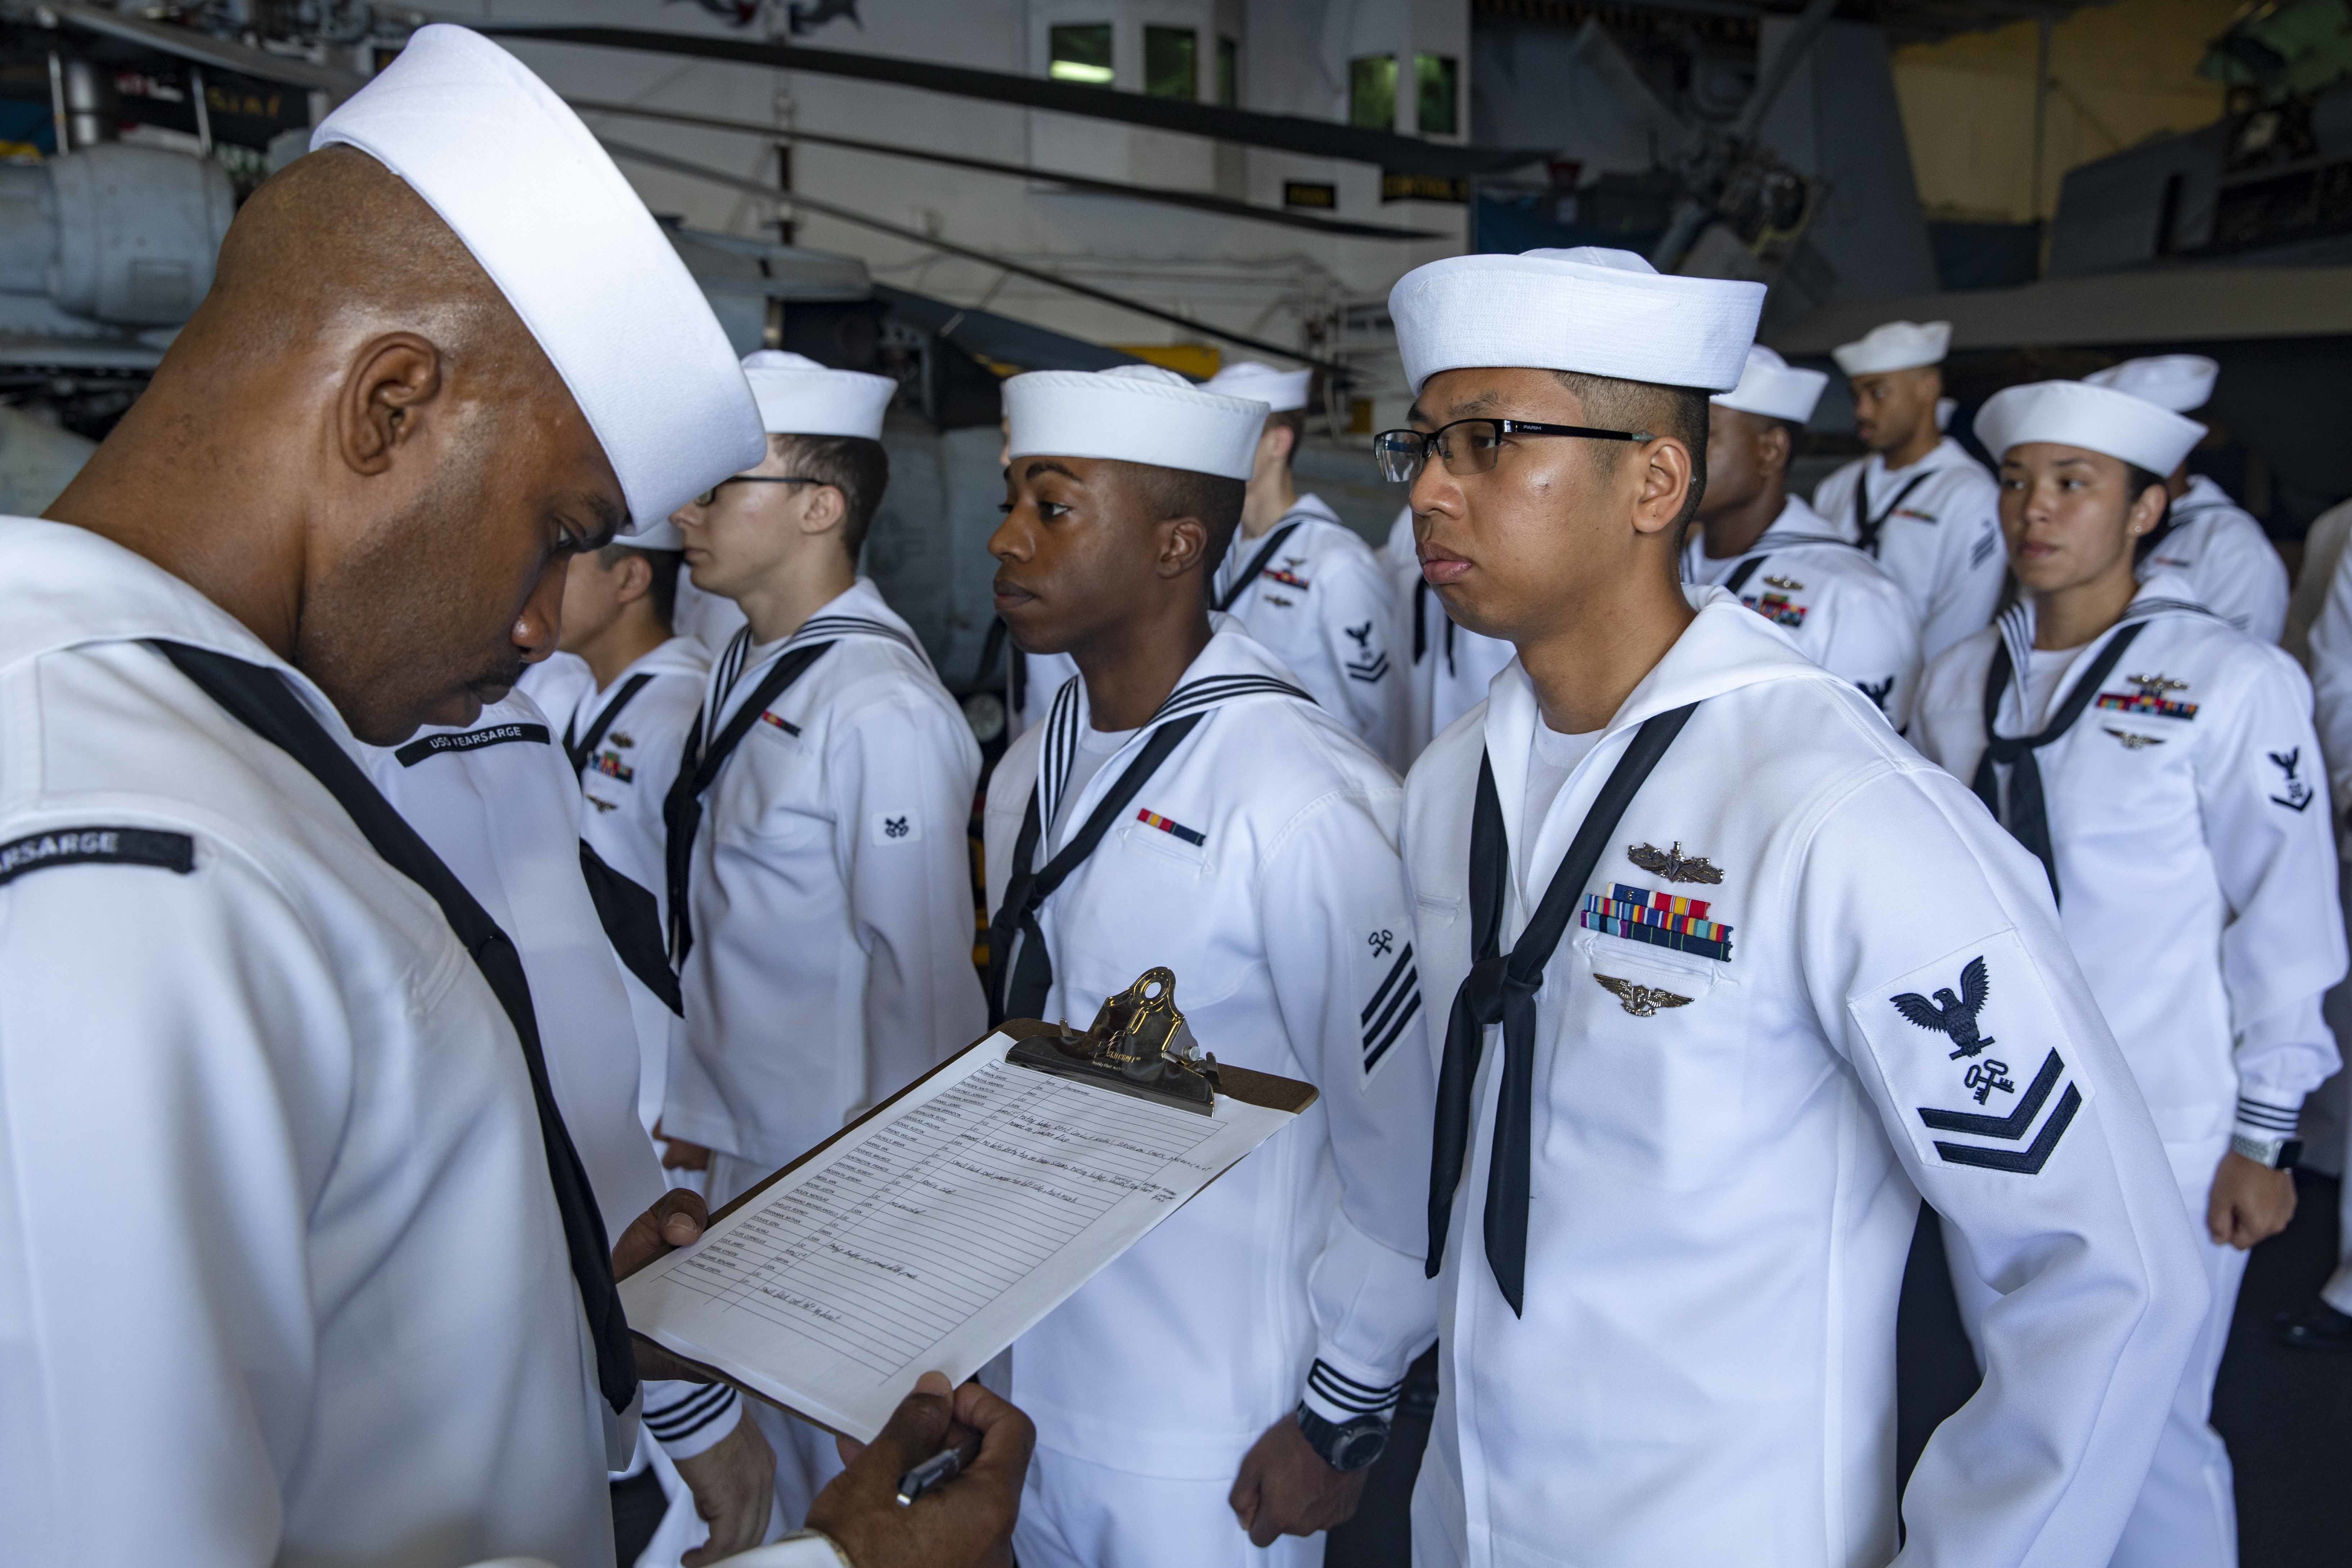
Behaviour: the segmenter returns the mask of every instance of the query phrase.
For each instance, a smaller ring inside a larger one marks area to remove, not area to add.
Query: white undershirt
[[[1105,731],[1089,728],[1082,730],[1066,784],[1057,802],[1054,822],[1049,826],[1048,842],[1060,843],[1063,826],[1074,805],[1103,766],[1139,731],[1135,729],[1120,731]]]
[[[2069,670],[2088,645],[2053,650],[2030,649],[2021,693],[2027,720],[2026,733],[2039,733],[2046,724],[2054,700]]]
[[[1554,731],[1539,720],[1535,727],[1529,753],[1519,840],[1515,848],[1520,879],[1530,900],[1540,900],[1542,890],[1532,883],[1531,857],[1543,825],[1570,775],[1602,738],[1603,730],[1570,734]]]

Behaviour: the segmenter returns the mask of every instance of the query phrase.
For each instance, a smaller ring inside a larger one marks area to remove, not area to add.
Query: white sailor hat
[[[2158,475],[2171,474],[2207,431],[2203,425],[2126,393],[2081,382],[2059,380],[2008,387],[1992,396],[1977,414],[1974,429],[1980,442],[1998,460],[2015,446],[2031,442],[2062,444],[2104,454]]]
[[[1628,251],[1586,247],[1451,257],[1410,270],[1392,289],[1388,300],[1407,380],[1415,394],[1437,373],[1464,368],[1521,367],[1555,370],[1658,384],[1727,392],[1738,384],[1766,293],[1760,283],[1659,274],[1642,258]]]
[[[1260,401],[1220,395],[1192,385],[1175,373],[1150,364],[1127,364],[1100,372],[1045,371],[1014,375],[1003,384],[1009,427],[1007,458],[1046,455],[1122,460],[1246,480],[1249,477],[1268,406]]]
[[[1736,389],[1714,395],[1709,401],[1730,409],[1801,425],[1809,420],[1829,378],[1825,372],[1789,366],[1779,353],[1761,344],[1749,347],[1744,370]]]
[[[745,356],[740,364],[756,399],[763,429],[772,434],[879,437],[887,408],[898,384],[888,376],[829,368],[796,353],[761,350]]]
[[[1255,361],[1240,361],[1222,368],[1202,385],[1204,390],[1223,395],[1250,399],[1264,403],[1271,414],[1305,410],[1307,404],[1312,370],[1284,371]]]
[[[1920,323],[1899,321],[1880,324],[1858,341],[1834,348],[1832,357],[1842,371],[1852,376],[1940,364],[1948,351],[1951,330],[1948,321]]]
[[[2176,413],[2186,414],[2204,405],[2211,396],[2220,366],[2216,361],[2201,355],[2174,354],[2131,359],[2083,378],[2087,384],[2123,392]]]
[[[764,450],[753,401],[706,298],[636,195],[573,112],[524,66],[499,47],[467,28],[439,23],[419,28],[390,66],[326,118],[311,135],[312,150],[342,143],[368,154],[402,179],[434,209],[482,267],[563,379],[623,488],[634,529],[652,525],[717,479],[758,463]]]

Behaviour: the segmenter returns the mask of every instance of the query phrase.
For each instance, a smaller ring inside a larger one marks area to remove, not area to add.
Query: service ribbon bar
[[[2095,700],[2096,709],[2184,720],[2193,720],[2199,704],[2168,700],[2143,693],[2138,694],[2100,693]]]
[[[1727,963],[1729,957],[1731,927],[1707,918],[1710,907],[1706,900],[1684,898],[1629,885],[1615,884],[1607,895],[1588,893],[1579,921],[1584,928]]]

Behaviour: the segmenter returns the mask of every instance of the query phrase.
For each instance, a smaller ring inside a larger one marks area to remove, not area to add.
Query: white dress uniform
[[[1920,750],[1964,781],[1980,776],[1992,664],[2026,675],[2001,682],[1996,726],[2003,736],[2042,736],[2073,713],[2065,730],[2034,749],[2062,927],[2148,1103],[2203,1255],[2213,1301],[2141,1500],[2114,1561],[2120,1565],[2234,1563],[2237,1540],[2228,1453],[2207,1418],[2247,1253],[2204,1237],[2209,1194],[2233,1130],[2261,1142],[2293,1135],[2304,1097],[2337,1068],[2337,1051],[2321,1016],[2321,995],[2346,973],[2326,783],[2303,673],[2283,651],[2238,632],[2191,602],[2182,578],[2161,574],[2147,580],[2118,625],[2079,650],[2035,651],[2032,603],[2013,605],[1996,626],[1949,650],[1929,668],[1914,729]],[[1976,1334],[2002,1275],[1954,1242],[1951,1268],[1966,1320]]]
[[[1864,696],[1809,661],[1721,589],[1691,589],[1699,615],[1544,804],[1530,777],[1548,754],[1532,685],[1516,662],[1496,679],[1490,702],[1434,742],[1408,781],[1404,840],[1428,994],[1452,999],[1470,974],[1482,912],[1470,905],[1474,811],[1484,752],[1505,843],[1496,952],[1509,952],[1645,722],[1697,705],[1606,840],[1534,994],[1522,1317],[1506,1301],[1484,1234],[1510,1205],[1488,1198],[1507,1041],[1439,1091],[1466,1091],[1466,1166],[1444,1234],[1441,1405],[1413,1501],[1415,1561],[1425,1568],[1742,1563],[1865,1568],[1895,1554],[1894,1321],[1919,1197],[1925,1195],[2011,1292],[1988,1326],[1993,1376],[1928,1442],[1905,1499],[1911,1555],[1941,1564],[2098,1563],[2127,1513],[2206,1297],[2145,1106],[2058,933],[2036,866],[1953,781],[1906,748]],[[1987,1104],[1954,1044],[2032,1051]],[[1948,1010],[1921,1023],[1922,993],[1944,997]]]
[[[2171,502],[2168,523],[2137,569],[2143,584],[2164,573],[2185,579],[2189,597],[2258,641],[2277,643],[2284,629],[2290,593],[2286,565],[2259,523],[2205,475],[2190,475],[2185,494]]]
[[[2322,608],[2309,633],[2309,667],[2319,743],[2326,759],[2332,802],[2352,804],[2352,550],[2338,547],[2331,567],[2331,579]],[[2352,1196],[2342,1200],[2343,1220],[2338,1266],[2321,1291],[2324,1301],[2339,1311],[2352,1313]],[[2346,805],[2336,806],[2338,854],[2352,865],[2352,833],[2345,829]],[[2352,521],[2352,502],[2322,515]],[[2352,1148],[2347,1148],[2340,1156],[2352,1167]],[[2352,1180],[2343,1184],[2352,1192]]]
[[[1225,1500],[1244,1455],[1305,1396],[1328,1420],[1391,1405],[1409,1361],[1430,1342],[1434,1310],[1421,1265],[1421,1161],[1426,1151],[1431,1079],[1406,889],[1393,847],[1397,782],[1333,714],[1307,700],[1270,652],[1230,623],[1216,632],[1151,720],[1073,777],[1093,732],[1082,679],[1064,686],[1045,723],[1013,742],[992,779],[985,817],[990,909],[1003,912],[1034,802],[1033,869],[1045,870],[1107,811],[1104,835],[1034,912],[1052,976],[1037,1016],[1084,1021],[1150,967],[1169,967],[1194,1035],[1223,1061],[1314,1082],[1322,1098],[1293,1125],[1092,1279],[1014,1345],[1012,1397],[1036,1421],[1039,1446],[1014,1540],[1029,1568],[1320,1562],[1322,1539],[1286,1537],[1265,1553],[1252,1549]],[[1133,791],[1127,773],[1176,724],[1193,724]],[[1021,972],[1009,937],[1006,971]]]
[[[700,826],[688,842],[670,844],[673,862],[690,855],[684,937],[672,889],[673,951],[681,951],[686,1047],[673,1058],[664,1119],[667,1133],[713,1149],[709,1197],[721,1204],[984,1032],[986,1013],[971,958],[975,931],[967,834],[980,763],[973,735],[907,625],[862,577],[787,638],[753,648],[747,628],[711,669],[698,722],[706,751],[731,728],[741,734],[703,794]],[[746,707],[773,672],[821,647],[800,676],[753,710]]]
[[[0,637],[0,1530],[16,1561],[133,1567],[166,1561],[431,1566],[520,1552],[581,1568],[613,1560],[596,1373],[516,1030],[433,899],[378,856],[342,805],[303,765],[232,717],[145,640],[188,644],[277,675],[336,744],[362,752],[323,694],[195,590],[115,544],[60,523],[0,521],[0,557],[15,597]]]
[[[1908,595],[1919,622],[1923,658],[1931,662],[1942,650],[1989,624],[2001,595],[2007,564],[1998,521],[1998,487],[1992,476],[1948,436],[1916,464],[1890,470],[1880,454],[1846,464],[1822,481],[1812,495],[1812,508],[1843,538],[1862,545]]]
[[[192,586],[96,535],[51,522],[0,521],[0,556],[14,594],[0,651],[0,1539],[28,1563],[435,1565],[524,1554],[574,1568],[612,1563],[604,1472],[639,1394],[594,1197],[548,1084],[541,1037],[509,942],[365,779],[356,742],[323,692]],[[651,216],[576,116],[512,56],[465,28],[433,24],[313,131],[313,148],[349,148],[407,184],[474,258],[554,366],[609,464],[630,522],[659,516],[760,449],[758,414],[707,301]]]
[[[659,962],[662,932],[649,895],[629,908],[634,928],[618,929],[609,886],[593,895],[582,857],[583,808],[566,758],[541,709],[520,692],[485,708],[473,724],[461,729],[426,728],[397,748],[365,748],[368,770],[379,788],[515,942],[530,985],[543,1039],[551,1084],[603,1213],[609,1238],[660,1197],[665,1184],[641,1112],[642,1037],[632,993],[615,950],[625,944]],[[740,1404],[726,1384],[656,1382],[645,1384],[645,1425],[674,1460],[699,1454],[733,1430]],[[667,1043],[667,1010],[658,1039]]]
[[[1400,742],[1388,759],[1401,773],[1407,772],[1433,737],[1483,700],[1494,677],[1517,656],[1511,644],[1458,627],[1420,571],[1409,508],[1399,513],[1385,551],[1396,572],[1396,647],[1401,657],[1409,654],[1404,719]]]
[[[550,1080],[612,1237],[659,1197],[666,1184],[652,1143],[643,1087],[647,1047],[667,1050],[676,1017],[617,958],[625,945],[640,965],[662,963],[662,930],[652,897],[633,884],[616,891],[608,867],[583,857],[584,811],[567,753],[543,710],[519,690],[461,729],[426,728],[397,748],[367,748],[369,772],[380,789],[516,943],[541,1023]],[[673,1465],[708,1450],[732,1432],[744,1414],[739,1395],[726,1384],[663,1380],[644,1384],[643,1424],[670,1462],[655,1467],[673,1500],[663,1534],[690,1547],[708,1538]]]
[[[2305,536],[2302,563],[2295,576],[2282,645],[2309,669],[2315,663],[2311,645],[2313,631],[2329,599],[2347,540],[2352,538],[2352,500],[2327,509],[2314,520]]]
[[[1685,548],[1683,572],[1685,582],[1726,587],[1745,605],[1787,633],[1801,652],[1869,696],[1899,731],[1907,722],[1921,666],[1917,626],[1907,597],[1877,563],[1833,531],[1801,499],[1791,496],[1769,529],[1742,554],[1717,560],[1706,554],[1704,531],[1694,523]]]
[[[709,657],[697,638],[674,637],[635,660],[601,691],[591,678],[570,687],[564,707],[543,706],[586,802],[580,836],[605,865],[652,897],[657,940],[667,922],[667,833],[663,807],[706,686]],[[642,1050],[639,1114],[647,1131],[658,1122],[681,1001],[666,960],[656,971],[629,974],[629,998]]]
[[[1213,604],[1235,617],[1294,674],[1297,684],[1380,756],[1393,755],[1404,721],[1405,679],[1391,658],[1392,605],[1388,583],[1372,550],[1318,497],[1308,493],[1257,540],[1235,536],[1213,582]]]

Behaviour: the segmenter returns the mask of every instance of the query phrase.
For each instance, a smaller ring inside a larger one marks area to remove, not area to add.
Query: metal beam
[[[1114,195],[1341,237],[1385,239],[1435,239],[1450,237],[1436,231],[1320,218],[1203,194],[1105,180],[955,154],[814,132],[601,100],[569,99],[565,100],[582,113],[618,115],[752,135],[778,141],[802,142],[946,165],[1024,180],[1050,182],[1075,190]]]
[[[126,41],[204,65],[325,93],[340,100],[357,91],[364,80],[356,71],[270,53],[182,26],[152,22],[86,4],[59,3],[38,5],[10,4],[5,10],[13,20],[45,26],[45,15],[64,25]]]
[[[646,29],[584,26],[487,26],[484,33],[521,42],[567,43],[672,55],[760,68],[847,77],[994,102],[1110,121],[1298,154],[1371,163],[1397,173],[1462,178],[1494,173],[1546,159],[1551,150],[1481,148],[1428,141],[1298,116],[1266,113],[915,59],[809,47],[782,42],[707,37]]]
[[[1034,267],[882,220],[796,192],[787,192],[749,178],[632,145],[599,138],[614,157],[701,180],[748,194],[802,207],[915,244],[1043,282],[1072,293],[1245,348],[1339,374],[1347,374],[1344,366],[1301,353],[1296,349],[1239,334]]]

